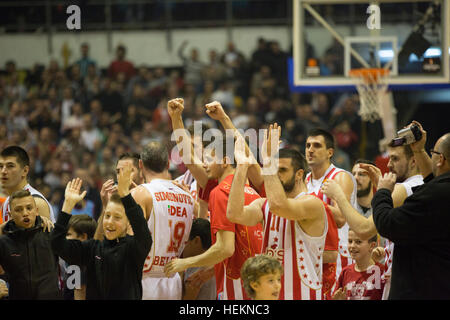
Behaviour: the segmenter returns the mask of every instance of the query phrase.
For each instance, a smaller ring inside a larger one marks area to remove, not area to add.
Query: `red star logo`
[[[319,267],[319,264],[314,265],[317,267]]]
[[[278,245],[274,244],[270,247],[274,250],[278,247],[276,246]]]
[[[302,276],[306,279],[307,278],[307,274],[305,274]]]
[[[300,257],[299,260],[302,261],[305,259],[302,257]]]
[[[302,245],[303,243],[303,241],[301,240],[299,240],[299,244]]]
[[[301,254],[302,253],[305,251],[302,249],[299,250]]]
[[[319,260],[321,256],[317,256],[317,257]]]
[[[302,270],[305,269],[305,268],[302,264],[300,267]]]
[[[277,242],[278,240],[278,238],[276,236],[273,240],[275,241],[273,242]]]
[[[309,281],[309,284],[312,284],[312,281]]]

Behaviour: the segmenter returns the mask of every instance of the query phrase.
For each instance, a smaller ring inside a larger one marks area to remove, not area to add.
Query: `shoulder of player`
[[[143,202],[148,199],[148,200],[153,201],[151,193],[144,187],[145,186],[139,185],[131,190],[130,192],[135,201],[139,202]]]
[[[305,194],[293,200],[299,203],[299,204],[306,205],[317,208],[324,208],[324,203],[321,199],[316,196],[312,194]]]

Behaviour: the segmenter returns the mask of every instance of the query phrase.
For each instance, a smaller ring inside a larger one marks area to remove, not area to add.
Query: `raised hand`
[[[227,116],[221,104],[217,101],[214,101],[205,105],[206,111],[206,112],[212,119],[220,121],[221,120],[226,118]]]
[[[279,149],[281,132],[281,127],[276,123],[269,126],[269,129],[265,131],[263,143],[261,149],[261,153],[262,159],[264,164],[270,163],[277,154]]]
[[[340,196],[346,197],[345,196],[345,194],[339,184],[334,180],[326,180],[323,184],[321,190],[322,188],[322,191],[327,197],[332,199],[335,200]]]
[[[171,118],[178,117],[176,116],[181,116],[184,109],[184,99],[180,98],[176,98],[168,101],[167,106],[168,112]]]
[[[82,184],[82,180],[80,178],[76,178],[68,182],[68,183],[65,190],[65,197],[63,205],[62,210],[63,211],[69,214],[70,214],[73,209],[77,203],[83,200],[87,192],[85,191],[81,192],[80,194]]]
[[[397,179],[396,174],[392,173],[388,172],[390,173],[385,173],[383,177],[380,180],[378,184],[378,190],[383,188],[387,189],[392,193],[393,190]]]
[[[378,186],[379,179],[380,179],[382,175],[381,170],[377,167],[371,164],[359,163],[359,168],[360,168],[366,171],[370,178],[372,183],[375,187]]]
[[[100,195],[103,207],[106,207],[107,204],[111,195],[112,194],[117,191],[117,187],[114,183],[114,181],[113,179],[109,179],[103,183],[100,193]]]
[[[248,165],[252,164],[252,160],[250,156],[246,153],[246,143],[243,137],[243,136],[238,133],[237,135],[236,133],[236,139],[235,144],[234,155],[236,162],[238,165],[243,164]]]
[[[422,134],[422,138],[419,140],[411,144],[410,145],[411,148],[413,152],[421,152],[425,147],[427,136],[427,132],[423,129],[421,124],[418,122],[414,120],[413,120],[411,124],[409,126],[413,125],[414,124],[418,126]]]
[[[117,175],[118,182],[117,189],[119,196],[123,198],[124,197],[126,196],[131,192],[129,191],[132,180],[132,164],[128,163],[122,167]]]

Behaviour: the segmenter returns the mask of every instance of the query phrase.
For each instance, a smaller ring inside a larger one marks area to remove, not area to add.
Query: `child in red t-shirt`
[[[349,230],[348,235],[348,248],[351,256],[355,263],[349,265],[343,269],[336,284],[336,288],[333,294],[333,300],[381,300],[385,283],[381,277],[384,272],[384,266],[373,261],[371,257],[373,249],[377,246],[377,235],[367,240],[363,240],[357,236],[353,230]]]

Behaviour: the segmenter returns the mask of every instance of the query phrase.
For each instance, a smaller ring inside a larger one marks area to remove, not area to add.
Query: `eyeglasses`
[[[443,154],[443,153],[433,150],[435,149],[430,149],[430,152],[431,154],[434,153],[439,155],[443,155],[444,159],[446,159],[444,155]]]

